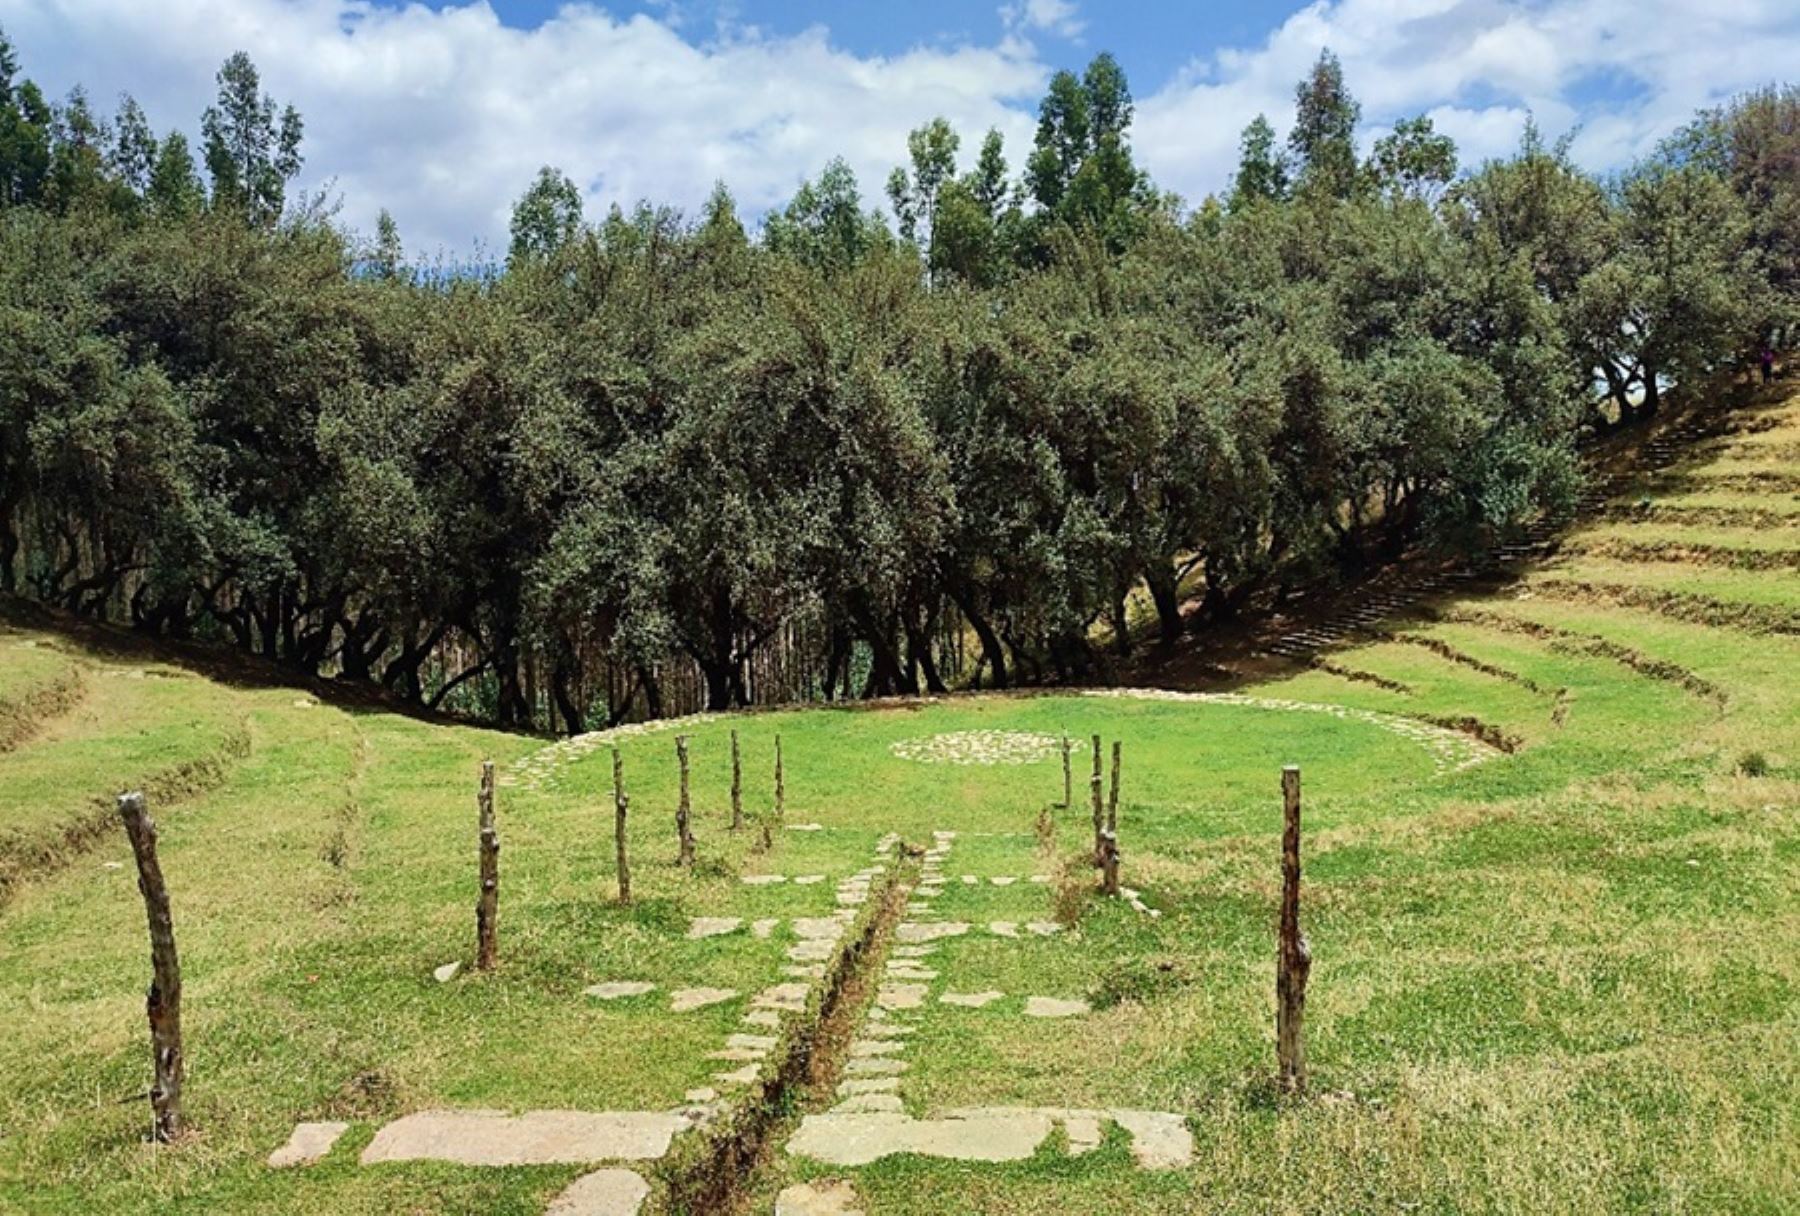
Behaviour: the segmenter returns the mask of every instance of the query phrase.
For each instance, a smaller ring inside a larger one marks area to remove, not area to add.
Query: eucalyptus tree
[[[213,205],[240,210],[252,223],[271,224],[282,214],[288,182],[297,175],[304,161],[300,149],[304,128],[300,113],[290,104],[278,110],[274,97],[262,92],[259,72],[246,52],[238,51],[227,58],[217,74],[218,100],[202,114],[204,161],[211,179]]]

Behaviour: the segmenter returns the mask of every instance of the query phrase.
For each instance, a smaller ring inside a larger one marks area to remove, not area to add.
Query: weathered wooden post
[[[184,1066],[181,1021],[181,976],[168,895],[158,859],[156,827],[146,810],[144,794],[131,791],[118,797],[117,807],[132,847],[138,872],[138,885],[145,904],[151,946],[152,978],[146,994],[146,1011],[152,1039],[154,1076],[149,1095],[153,1113],[152,1137],[159,1142],[172,1142],[183,1133],[181,1100]]]
[[[1101,854],[1102,890],[1105,895],[1116,897],[1120,894],[1119,869],[1119,851],[1116,831],[1106,827],[1101,834]]]
[[[1107,830],[1117,833],[1117,818],[1120,794],[1120,774],[1122,742],[1115,740],[1112,746],[1110,790],[1107,813]]]
[[[1066,732],[1062,735],[1061,750],[1063,781],[1063,796],[1061,804],[1064,810],[1072,809],[1072,778],[1071,741]]]
[[[476,967],[480,970],[492,970],[497,960],[497,920],[499,844],[495,819],[495,786],[494,765],[492,761],[482,761],[478,797],[480,890],[477,908],[477,944]]]
[[[739,738],[737,730],[732,730],[730,734],[731,752],[731,830],[735,832],[743,828],[741,764]]]
[[[679,792],[676,822],[678,837],[678,866],[691,867],[694,863],[694,843],[690,828],[690,781],[688,748],[689,736],[679,734],[675,740],[679,767]]]
[[[1093,860],[1096,866],[1103,864],[1103,846],[1101,837],[1104,827],[1104,810],[1102,793],[1103,771],[1102,738],[1096,733],[1091,739],[1092,761],[1092,772],[1090,783],[1093,835],[1094,839]]]
[[[1299,767],[1288,765],[1283,770],[1284,828],[1282,850],[1282,878],[1277,985],[1277,1045],[1280,1088],[1296,1094],[1304,1091],[1306,1081],[1303,1034],[1305,991],[1311,964],[1309,945],[1299,926],[1301,796]]]
[[[774,740],[775,753],[774,770],[774,809],[776,822],[780,823],[784,817],[785,803],[785,784],[781,736],[777,734]]]
[[[629,802],[624,786],[622,756],[618,748],[614,747],[612,751],[615,810],[615,839],[618,893],[619,903],[627,904],[631,903],[630,878],[627,848],[627,826]]]

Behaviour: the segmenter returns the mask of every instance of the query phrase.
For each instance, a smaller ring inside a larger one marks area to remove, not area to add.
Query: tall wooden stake
[[[116,804],[132,847],[138,871],[138,884],[145,904],[151,947],[152,977],[145,999],[153,1049],[154,1080],[149,1095],[153,1113],[152,1137],[161,1143],[176,1140],[183,1131],[181,1100],[184,1066],[181,1021],[181,976],[168,895],[158,859],[156,827],[147,813],[143,793],[135,792],[120,795]]]
[[[690,781],[688,748],[689,736],[679,735],[675,740],[679,766],[679,797],[676,819],[679,847],[677,865],[690,868],[694,863],[694,842],[690,827]]]
[[[615,805],[615,837],[618,895],[620,904],[629,904],[631,900],[630,877],[627,848],[627,825],[629,806],[629,799],[624,787],[622,757],[619,749],[615,747],[612,752]]]
[[[1093,859],[1096,866],[1103,863],[1103,849],[1101,834],[1104,828],[1104,811],[1102,794],[1103,772],[1102,739],[1097,733],[1091,738],[1092,761],[1092,772],[1090,784],[1094,844]]]
[[[732,730],[730,734],[732,771],[731,780],[731,831],[741,830],[743,826],[742,799],[742,780],[739,738],[737,730]]]
[[[774,805],[775,819],[778,824],[783,820],[785,808],[785,783],[781,737],[777,734],[774,741],[775,751],[774,780]]]
[[[1116,833],[1120,790],[1120,774],[1122,743],[1116,740],[1112,743],[1110,789],[1107,813],[1107,830]]]
[[[480,891],[477,908],[477,944],[476,967],[480,970],[491,970],[497,962],[497,921],[499,844],[495,819],[495,775],[493,761],[482,761],[478,797]]]
[[[1062,737],[1061,746],[1063,781],[1063,796],[1061,806],[1066,810],[1072,808],[1072,781],[1071,740],[1065,731]]]
[[[1104,894],[1115,897],[1120,894],[1119,870],[1120,857],[1116,832],[1110,828],[1102,830],[1100,839],[1101,849],[1102,888]]]
[[[1301,793],[1299,767],[1287,766],[1283,771],[1284,829],[1282,851],[1282,894],[1280,915],[1277,984],[1277,1044],[1280,1086],[1284,1091],[1297,1094],[1304,1091],[1306,1081],[1303,1034],[1305,992],[1311,961],[1308,943],[1299,926]]]

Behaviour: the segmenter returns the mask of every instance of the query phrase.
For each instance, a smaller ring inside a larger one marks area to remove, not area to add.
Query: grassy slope
[[[971,935],[941,949],[942,987],[1014,994],[988,1010],[927,1009],[901,1094],[915,1113],[969,1104],[1090,1103],[1192,1111],[1200,1163],[1173,1176],[1136,1172],[1117,1138],[1094,1154],[975,1169],[912,1158],[853,1172],[871,1214],[959,1211],[1784,1210],[1800,1177],[1794,1109],[1800,817],[1800,639],[1695,625],[1674,608],[1512,595],[1468,605],[1486,616],[1409,627],[1439,648],[1389,640],[1332,656],[1407,691],[1311,670],[1248,692],[1435,718],[1476,717],[1523,742],[1518,755],[1446,776],[1420,746],[1361,722],[1234,706],[1051,697],[724,719],[692,727],[701,869],[689,878],[672,869],[672,734],[626,740],[639,904],[618,910],[610,895],[609,767],[603,749],[565,766],[542,788],[503,789],[502,969],[439,987],[430,968],[470,953],[473,767],[483,755],[507,764],[536,750],[531,740],[318,706],[293,691],[225,689],[198,679],[133,679],[130,665],[88,655],[90,700],[0,761],[0,791],[55,769],[54,797],[5,804],[19,823],[108,794],[132,758],[160,763],[237,729],[249,743],[216,786],[158,815],[189,985],[190,1107],[199,1136],[172,1153],[141,1145],[145,1073],[142,915],[121,839],[110,833],[61,872],[20,888],[0,915],[0,1151],[0,1209],[33,1211],[534,1212],[577,1171],[355,1166],[355,1154],[385,1118],[430,1105],[665,1109],[715,1068],[700,1058],[735,1027],[739,1005],[669,1018],[659,995],[596,1008],[579,989],[612,977],[754,989],[777,978],[785,939],[682,941],[688,915],[824,915],[832,885],[743,887],[740,872],[848,874],[882,831],[960,830],[940,910],[976,921],[1048,918],[1052,887],[963,885],[959,877],[1080,870],[1086,756],[1051,851],[1031,831],[1039,809],[1061,792],[1057,764],[975,768],[901,761],[892,744],[945,731],[1000,729],[1124,738],[1126,875],[1165,916],[1090,902],[1077,931],[1046,942]],[[1317,959],[1308,1014],[1316,1099],[1287,1105],[1269,1092],[1277,766],[1306,766],[1308,927]],[[741,732],[750,810],[766,807],[773,733],[787,750],[789,822],[818,821],[830,831],[783,832],[769,857],[723,829],[729,728]],[[356,1126],[329,1161],[309,1171],[267,1172],[260,1161],[298,1119],[337,1116]],[[1543,634],[1543,627],[1608,639],[1724,688],[1726,704]],[[1800,610],[1793,572],[1706,568],[1708,596]],[[1103,1007],[1084,1021],[1026,1023],[1016,997],[1088,994]],[[1634,563],[1573,553],[1550,578],[1609,585]],[[1751,440],[1773,452],[1800,439],[1799,401]],[[1605,535],[1632,541],[1667,523],[1605,521]],[[1728,547],[1746,538],[1703,526],[1685,540]],[[1755,750],[1774,768],[1758,779],[1734,771]],[[6,670],[0,702],[40,678]],[[818,1169],[784,1158],[768,1186]]]

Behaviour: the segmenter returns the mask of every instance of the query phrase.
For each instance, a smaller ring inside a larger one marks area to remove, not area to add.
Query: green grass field
[[[1272,669],[1224,699],[1157,699],[1072,693],[722,717],[623,736],[637,901],[614,902],[610,752],[331,706],[296,690],[232,686],[19,628],[0,634],[0,723],[31,719],[0,754],[0,952],[0,1210],[26,1212],[539,1213],[582,1167],[357,1163],[379,1126],[424,1108],[670,1110],[724,1066],[705,1057],[738,1028],[743,999],[674,1015],[666,993],[687,985],[751,992],[781,981],[793,918],[830,916],[837,881],[865,866],[884,832],[918,843],[956,831],[936,912],[960,922],[1064,922],[1055,937],[970,932],[933,955],[936,991],[1005,993],[983,1009],[928,1002],[917,1012],[899,1097],[915,1117],[966,1107],[1107,1107],[1184,1113],[1195,1160],[1177,1171],[1138,1169],[1119,1131],[1078,1157],[1056,1137],[1025,1162],[983,1165],[908,1154],[848,1169],[777,1151],[751,1184],[750,1210],[768,1212],[780,1187],[808,1177],[849,1177],[870,1216],[956,1212],[1786,1212],[1800,1198],[1800,637],[1758,623],[1800,617],[1796,571],[1668,558],[1669,546],[1789,552],[1800,543],[1800,516],[1782,496],[1706,490],[1706,477],[1794,465],[1800,397],[1743,413],[1756,427],[1700,454],[1670,506],[1730,506],[1782,513],[1778,529],[1608,516],[1512,587],[1451,603],[1309,669]],[[189,1140],[168,1148],[147,1144],[144,913],[109,796],[150,787],[187,979]],[[1281,764],[1303,766],[1306,806],[1304,922],[1315,957],[1307,1014],[1312,1095],[1284,1100],[1273,1089],[1273,975]],[[1085,861],[1087,736],[1122,740],[1124,878],[1156,916],[1095,896]],[[501,967],[438,984],[433,968],[472,957],[477,764],[501,766]],[[739,733],[751,819],[769,813],[775,735],[786,756],[786,812],[769,853],[726,826],[730,731]],[[353,1126],[317,1166],[275,1171],[263,1163],[298,1121],[330,1118]],[[674,866],[675,734],[691,735],[699,866]],[[1029,763],[927,761],[967,731],[1014,734]],[[781,919],[771,936],[686,937],[692,916]],[[1052,1022],[1022,1017],[1025,995],[1087,998],[1091,1014]],[[651,995],[599,1003],[582,990],[604,979],[655,982]],[[1063,810],[1056,740],[1075,737],[1075,807]],[[1697,617],[1691,597],[1747,610],[1730,625]],[[659,1211],[672,1165],[643,1164]]]

